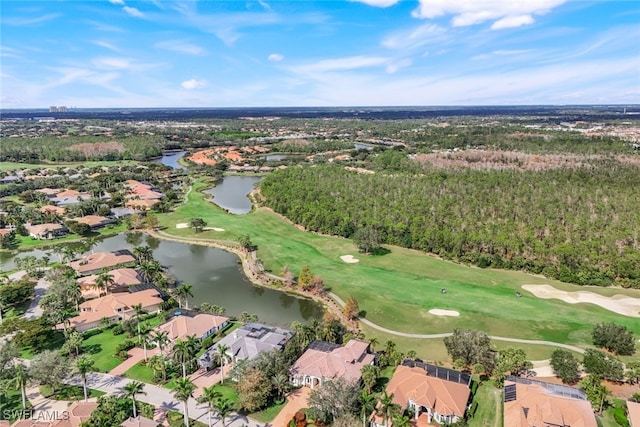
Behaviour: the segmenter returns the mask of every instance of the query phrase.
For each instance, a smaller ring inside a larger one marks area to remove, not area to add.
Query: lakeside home
[[[99,272],[103,269],[107,269],[117,267],[122,267],[132,265],[135,263],[136,259],[130,251],[126,250],[120,250],[113,252],[98,252],[87,255],[75,261],[69,262],[69,266],[75,270],[78,275],[84,276],[94,274]]]
[[[228,325],[230,320],[228,317],[215,315],[206,313],[199,313],[197,314],[186,311],[176,311],[171,319],[167,322],[155,328],[154,331],[159,332],[163,331],[166,332],[171,343],[179,339],[185,341],[189,336],[194,336],[200,341],[221,330]]]
[[[25,224],[25,228],[31,237],[35,239],[39,239],[48,240],[57,238],[62,236],[67,233],[66,229],[62,224],[54,223],[47,223],[43,224],[39,224],[35,225],[29,224]]]
[[[130,268],[120,268],[109,271],[108,273],[113,280],[113,284],[108,287],[108,293],[121,292],[127,292],[129,286],[140,285],[142,281],[137,270]],[[94,285],[98,276],[96,275],[91,275],[87,276],[83,276],[76,280],[82,292],[84,298],[91,298],[99,296],[103,289],[96,289]]]
[[[374,354],[369,353],[369,342],[352,339],[343,347],[339,345],[321,341],[312,342],[302,356],[298,358],[290,370],[290,381],[293,386],[307,386],[314,388],[321,386],[324,381],[339,378],[352,382],[359,382],[361,378],[361,370],[363,366],[374,364],[375,358]]]
[[[156,312],[160,312],[160,306],[163,301],[159,293],[156,289],[147,289],[134,293],[121,293],[111,294],[84,302],[80,306],[80,311],[79,315],[68,319],[69,325],[80,332],[99,327],[102,319],[108,319],[111,323],[129,319],[135,316],[135,311],[132,306],[140,304],[144,310],[150,313]],[[60,324],[55,327],[60,330],[64,325]]]

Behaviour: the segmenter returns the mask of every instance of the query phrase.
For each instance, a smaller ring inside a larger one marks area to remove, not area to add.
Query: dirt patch
[[[578,168],[587,166],[604,157],[597,155],[583,156],[577,155],[531,154],[509,151],[481,150],[472,149],[466,150],[421,154],[415,155],[415,160],[421,163],[429,163],[434,166],[443,168],[456,167],[464,167],[474,169],[494,169],[501,170],[510,169],[538,171],[562,168]],[[631,164],[637,164],[637,159],[629,156],[620,156],[616,158],[620,163]]]
[[[78,151],[82,153],[87,158],[91,156],[99,155],[103,155],[112,152],[116,152],[120,153],[125,151],[124,145],[122,143],[115,141],[110,142],[92,143],[87,143],[75,144],[69,147],[70,150]]]
[[[226,230],[225,229],[216,227],[204,227],[203,230],[210,230],[218,232],[222,232]]]
[[[621,315],[632,317],[640,317],[640,299],[617,294],[611,297],[607,297],[588,291],[568,292],[557,289],[549,285],[523,285],[522,288],[530,292],[535,296],[542,299],[558,299],[570,304],[585,303],[595,304],[603,308]]]
[[[187,223],[177,223],[176,226],[177,229],[183,229],[188,228],[191,226]]]
[[[429,309],[429,313],[438,316],[443,316],[456,317],[460,316],[460,312],[453,310],[435,309],[431,309],[430,311]]]
[[[342,255],[344,256],[340,256],[340,258],[343,262],[348,263],[358,263],[359,261],[360,260],[355,258],[351,255]]]

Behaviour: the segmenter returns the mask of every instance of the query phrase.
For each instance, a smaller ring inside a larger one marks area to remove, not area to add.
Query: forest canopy
[[[370,174],[358,174],[337,165],[318,165],[314,167],[291,167],[267,176],[260,185],[265,204],[311,231],[352,238],[359,228],[377,229],[383,243],[416,249],[479,266],[524,270],[576,284],[605,286],[612,284],[640,288],[640,213],[637,208],[640,201],[640,171],[637,166],[604,159],[582,167],[561,168],[539,171],[506,170],[440,169],[423,165],[420,173],[403,173],[394,168]]]

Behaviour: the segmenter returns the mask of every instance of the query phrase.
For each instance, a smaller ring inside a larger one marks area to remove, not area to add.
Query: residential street
[[[151,404],[162,410],[168,410],[182,412],[182,403],[173,398],[171,390],[149,384],[145,384],[144,390],[147,394],[138,396],[137,399],[143,402]],[[122,388],[133,380],[107,374],[97,373],[89,373],[87,376],[87,383],[89,388],[96,389],[108,393],[113,393],[118,394],[122,392]],[[227,419],[226,427],[272,427],[271,423],[263,424],[251,419],[237,414]],[[207,424],[208,422],[208,414],[205,405],[198,404],[193,398],[188,401],[189,417]],[[82,386],[82,380],[78,375],[65,381],[65,383]],[[223,426],[220,420],[214,416],[213,427]]]

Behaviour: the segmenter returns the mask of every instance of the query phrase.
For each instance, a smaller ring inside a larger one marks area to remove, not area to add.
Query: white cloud
[[[425,24],[414,28],[397,32],[386,37],[382,42],[382,46],[392,49],[405,50],[411,50],[419,48],[429,44],[441,45],[449,39],[444,28],[435,24]]]
[[[268,60],[274,62],[278,62],[283,60],[284,58],[285,57],[281,54],[277,53],[273,53],[268,56]]]
[[[97,58],[92,61],[93,66],[99,69],[129,69],[132,65],[129,59],[124,58],[106,57],[100,57],[102,58]]]
[[[396,73],[399,69],[404,68],[405,68],[412,65],[412,61],[409,59],[402,59],[388,64],[386,67],[386,71],[388,74],[392,74]]]
[[[110,3],[118,5],[123,5],[126,3],[122,0],[109,0]]]
[[[200,88],[207,86],[207,82],[204,80],[192,79],[181,82],[181,86],[185,89],[191,90],[195,89]]]
[[[42,15],[41,16],[21,18],[21,17],[8,18],[2,19],[2,24],[17,26],[25,26],[38,24],[52,20],[57,18],[62,15],[54,12],[50,14]]]
[[[395,5],[400,0],[353,0],[351,1],[359,2],[375,7],[386,8]]]
[[[119,52],[122,50],[120,49],[114,45],[108,42],[99,40],[95,40],[91,42],[96,45],[115,52]]]
[[[128,14],[131,16],[136,17],[142,18],[145,16],[143,12],[142,12],[138,9],[134,7],[124,6],[122,9]]]
[[[315,63],[293,67],[292,70],[295,72],[304,74],[309,73],[309,74],[352,70],[377,66],[384,65],[389,61],[390,58],[380,57],[354,56],[342,58],[321,60]]]
[[[523,15],[519,16],[515,16],[507,17],[500,19],[492,24],[491,29],[496,30],[507,28],[514,28],[534,23],[534,18],[530,15]]]
[[[205,49],[197,45],[189,43],[183,40],[167,40],[165,41],[157,42],[154,47],[158,48],[163,49],[196,56],[204,55],[207,53]]]
[[[566,2],[568,0],[524,0],[520,1],[508,0],[419,0],[419,7],[411,13],[415,18],[430,19],[447,15],[453,15],[452,25],[457,27],[474,25],[483,23],[487,21],[494,21],[491,28],[495,30],[499,29],[517,27],[535,22],[533,15],[542,15],[554,8]]]

